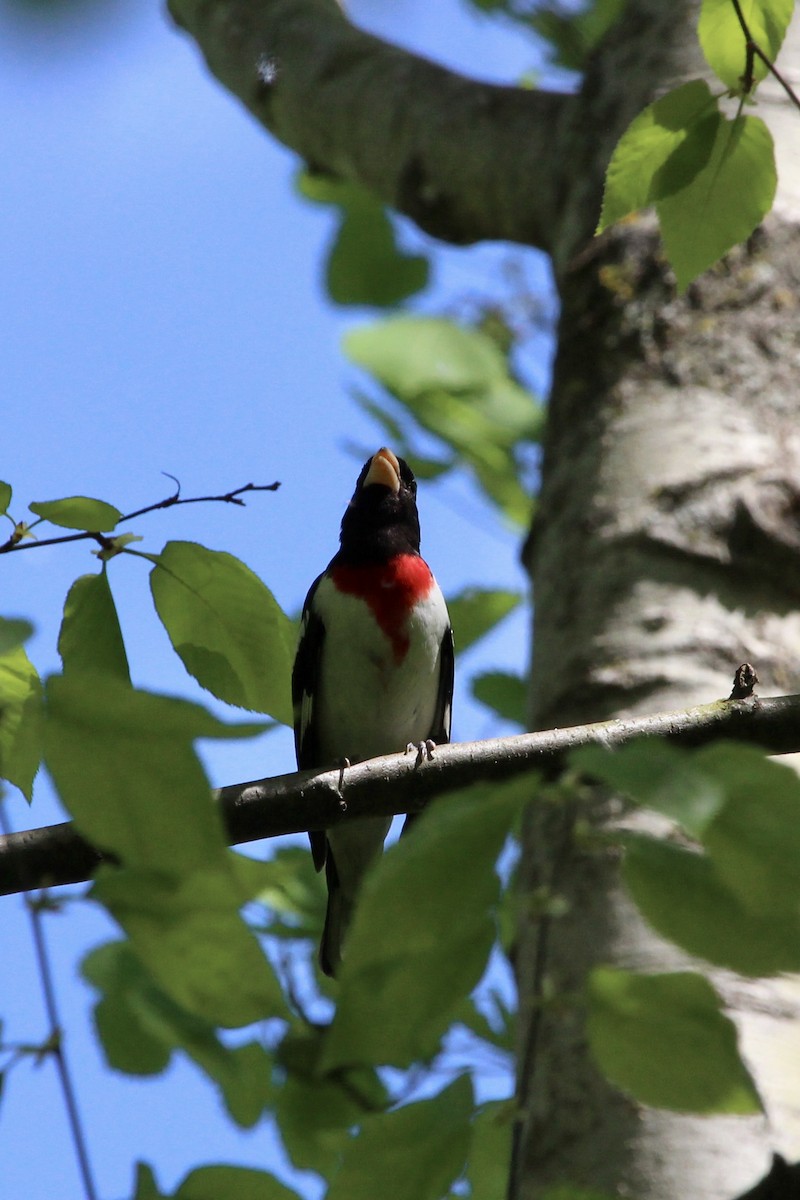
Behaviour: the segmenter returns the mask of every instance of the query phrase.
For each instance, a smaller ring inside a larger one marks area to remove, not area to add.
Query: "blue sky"
[[[194,505],[137,520],[130,526],[154,552],[169,538],[194,539],[238,555],[262,577],[289,611],[298,608],[308,585],[336,548],[339,520],[359,467],[345,443],[377,448],[382,438],[349,398],[357,376],[338,350],[343,331],[373,314],[332,308],[321,293],[323,255],[334,225],[328,212],[295,199],[295,157],[269,139],[208,75],[194,46],[171,26],[158,5],[85,5],[85,19],[49,19],[8,0],[0,8],[0,191],[2,201],[0,362],[3,430],[0,476],[15,487],[11,512],[20,519],[29,502],[79,493],[97,496],[128,512],[164,497],[172,487],[161,471],[179,477],[185,496],[224,492],[243,483],[281,481],[281,491],[254,497],[245,508]],[[129,1195],[135,1159],[151,1162],[163,1187],[172,1188],[191,1165],[218,1160],[279,1167],[266,1126],[242,1134],[226,1122],[212,1088],[183,1063],[153,1081],[136,1081],[106,1071],[91,1030],[91,993],[75,974],[86,950],[114,934],[107,920],[88,904],[72,904],[46,922],[68,1047],[101,1196]],[[82,1193],[52,1067],[14,1069],[0,1106],[0,1159],[5,1197],[80,1199]],[[509,83],[538,63],[532,46],[449,0],[364,0],[349,7],[356,22],[459,69]],[[423,547],[446,593],[475,582],[524,588],[516,536],[502,529],[462,479],[421,489]],[[41,672],[58,669],[55,647],[61,604],[72,579],[97,567],[86,544],[29,551],[2,559],[3,612],[31,616],[38,630],[30,651]],[[144,563],[118,558],[110,572],[136,684],[209,702],[184,672],[153,613]],[[46,1031],[25,912],[17,899],[2,900],[0,1009],[8,1041],[39,1041]],[[249,742],[219,744],[203,752],[213,784],[229,783],[293,769],[289,731]],[[427,309],[496,288],[507,247],[437,253],[433,294]],[[520,614],[480,650],[484,666],[524,667],[528,653],[526,619]],[[64,819],[42,779],[31,812],[17,794],[7,807],[15,829]],[[497,731],[488,713],[467,700],[461,688],[453,736],[478,737]],[[525,358],[530,383],[546,385],[549,347],[543,340]],[[539,258],[520,257],[532,285],[547,279]]]

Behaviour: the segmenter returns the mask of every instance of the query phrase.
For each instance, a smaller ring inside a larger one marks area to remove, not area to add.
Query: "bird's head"
[[[342,551],[350,561],[374,561],[396,553],[419,553],[420,532],[416,501],[417,484],[414,475],[405,460],[384,446],[366,461],[359,475],[353,496],[342,519],[341,530]]]

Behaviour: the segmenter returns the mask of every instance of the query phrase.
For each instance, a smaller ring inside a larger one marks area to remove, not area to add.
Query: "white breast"
[[[405,749],[409,742],[418,743],[431,735],[439,685],[441,642],[450,621],[443,597],[437,585],[414,607],[407,620],[408,649],[401,662],[396,662],[392,646],[362,599],[338,592],[328,578],[321,579],[314,602],[326,629],[315,707],[321,761],[333,763],[345,756],[352,762]]]

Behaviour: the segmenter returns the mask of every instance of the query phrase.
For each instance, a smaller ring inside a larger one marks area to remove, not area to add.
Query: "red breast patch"
[[[361,597],[369,606],[380,628],[391,642],[395,661],[401,663],[408,650],[410,641],[407,629],[408,614],[417,602],[427,596],[434,584],[432,573],[423,559],[416,555],[407,554],[396,556],[384,564],[357,566],[336,566],[332,572],[333,582],[341,592]]]

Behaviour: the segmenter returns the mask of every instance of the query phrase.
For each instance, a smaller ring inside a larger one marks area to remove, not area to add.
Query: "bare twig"
[[[181,498],[178,490],[170,496],[156,503],[146,506],[120,517],[117,525],[130,521],[140,516],[159,510],[192,503],[223,502],[244,506],[245,501],[240,498],[245,493],[260,491],[276,491],[281,484],[277,481],[267,485],[257,485],[250,483],[222,495]],[[78,533],[31,541],[19,541],[16,534],[0,545],[0,554],[9,553],[40,547],[62,544],[84,540],[93,540],[99,543],[104,550],[113,549],[114,537],[97,531],[84,531]]]
[[[569,751],[590,743],[615,748],[642,736],[656,737],[688,748],[724,738],[757,745],[772,753],[800,752],[800,695],[757,699],[726,700],[666,714],[617,720],[584,726],[438,747],[434,758],[416,767],[412,758],[400,752],[351,766],[347,778],[347,812],[343,815],[339,785],[340,769],[301,772],[225,787],[216,793],[224,815],[231,845],[292,833],[329,828],[342,821],[367,816],[400,814],[421,809],[432,797],[481,781],[497,781],[535,770],[551,777],[563,768]],[[69,822],[0,837],[0,896],[36,886],[81,882],[89,879],[104,856],[84,840]]]
[[[49,1033],[45,1043],[48,1052],[54,1058],[86,1200],[97,1200],[98,1194],[95,1187],[88,1153],[87,1142],[80,1117],[75,1090],[63,1046],[63,1032],[59,1016],[57,1000],[52,970],[44,934],[42,915],[45,906],[43,894],[35,899],[26,894],[24,901],[29,917],[46,1014],[49,1026]],[[0,802],[0,825],[6,838],[12,836],[4,808]]]
[[[778,70],[770,58],[753,37],[741,7],[740,0],[731,0],[745,40],[745,69],[741,78],[744,93],[748,94],[752,91],[754,84],[754,58],[759,58],[784,90],[793,104],[800,110],[800,99],[788,82]]]

